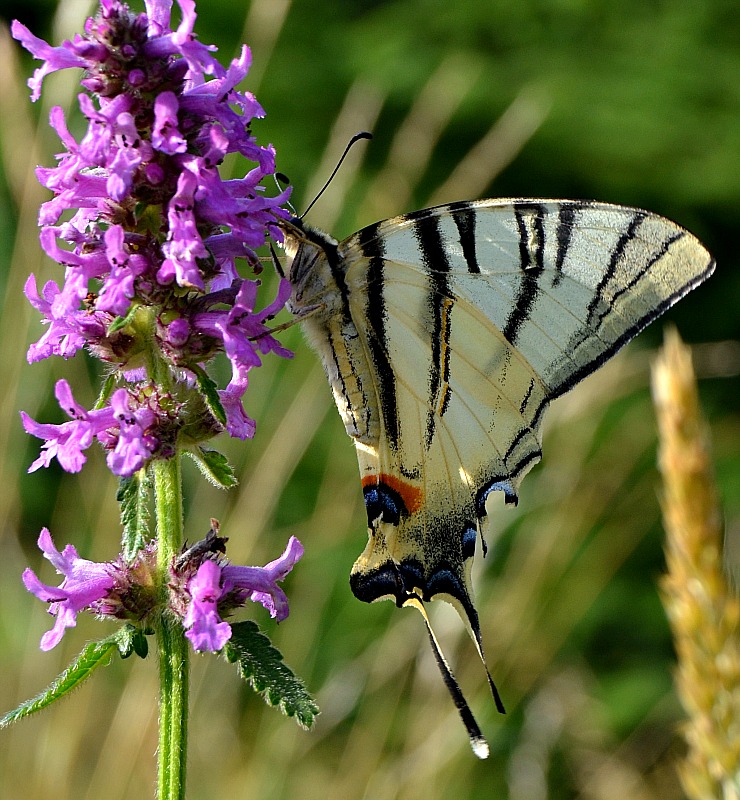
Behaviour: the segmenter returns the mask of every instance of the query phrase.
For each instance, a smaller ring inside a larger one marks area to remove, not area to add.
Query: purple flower
[[[101,292],[96,305],[99,311],[107,311],[114,315],[124,315],[128,309],[131,301],[135,297],[136,287],[136,280],[147,271],[149,264],[147,257],[139,253],[130,253],[126,241],[125,232],[122,226],[112,225],[103,235],[106,259],[111,268],[109,275]],[[130,237],[130,243],[136,237]]]
[[[120,389],[113,393],[109,406],[88,411],[75,402],[70,385],[63,379],[57,382],[55,392],[59,404],[72,419],[59,425],[38,423],[21,411],[22,420],[26,432],[44,440],[41,454],[29,468],[29,472],[48,466],[55,457],[67,472],[79,472],[87,459],[83,453],[97,438],[109,452],[107,457],[108,465],[115,474],[128,477],[140,469],[158,448],[159,442],[153,431],[157,416],[151,407],[139,405],[126,389]]]
[[[191,599],[183,624],[186,629],[186,635],[195,650],[217,652],[221,650],[232,634],[230,625],[226,622],[222,621],[218,613],[218,602],[222,594],[221,583],[221,567],[214,561],[209,559],[203,562],[189,584]]]
[[[152,135],[152,143],[155,149],[170,155],[185,152],[187,148],[187,142],[178,130],[178,117],[179,105],[177,97],[173,92],[166,91],[159,95],[154,101],[154,125]]]
[[[161,603],[156,577],[157,546],[151,542],[140,550],[129,564],[121,555],[115,561],[98,563],[81,558],[73,545],[67,545],[61,553],[55,548],[49,529],[43,528],[37,543],[46,557],[64,578],[60,586],[56,587],[43,584],[30,568],[25,570],[22,577],[25,587],[42,601],[50,603],[49,613],[56,617],[55,626],[41,638],[41,649],[46,651],[58,644],[66,629],[76,625],[77,613],[87,611],[101,617],[112,617],[139,623],[146,619]]]
[[[162,248],[165,258],[157,274],[157,279],[164,285],[170,284],[174,281],[181,286],[204,290],[204,282],[199,270],[197,258],[207,258],[208,252],[198,231],[195,213],[195,194],[198,187],[197,177],[188,171],[182,171],[178,178],[177,191],[168,204],[169,238]]]
[[[284,620],[289,614],[287,597],[277,583],[283,580],[303,555],[304,549],[297,537],[291,536],[285,550],[281,556],[264,567],[246,567],[227,565],[222,570],[224,594],[233,592],[239,596],[243,595],[252,601],[261,603],[278,622]]]
[[[280,284],[276,300],[260,312],[253,313],[259,284],[253,281],[243,281],[235,297],[232,307],[227,311],[210,311],[193,317],[193,324],[196,329],[215,336],[223,341],[224,349],[232,365],[233,380],[244,379],[250,368],[261,365],[259,353],[275,352],[284,357],[289,357],[293,354],[284,348],[271,336],[265,322],[271,318],[277,309],[282,307],[290,295],[291,288],[289,282],[283,279]]]
[[[30,275],[25,284],[24,292],[30,303],[44,315],[44,323],[49,326],[47,332],[34,344],[29,347],[27,357],[29,364],[56,354],[68,359],[84,346],[90,334],[90,328],[95,327],[95,332],[99,337],[104,334],[105,326],[99,319],[84,312],[67,312],[60,301],[61,291],[54,281],[47,282],[39,295],[34,275]]]
[[[125,389],[119,389],[111,396],[110,407],[114,413],[118,429],[117,441],[107,457],[108,465],[113,473],[122,476],[131,476],[142,467],[157,449],[159,443],[157,437],[151,432],[158,417],[150,407],[143,406],[135,407],[129,394]],[[110,428],[107,432],[110,437]]]
[[[41,582],[33,571],[28,567],[22,575],[25,588],[43,601],[50,603],[49,613],[56,617],[54,627],[42,637],[40,646],[42,650],[48,651],[58,644],[67,628],[75,626],[78,613],[104,599],[116,583],[113,573],[114,565],[109,563],[96,563],[80,558],[74,546],[68,544],[61,553],[55,547],[48,529],[44,528],[39,536],[38,545],[44,555],[64,578],[59,587],[49,586]]]
[[[220,651],[231,636],[231,627],[220,616],[244,604],[249,600],[261,603],[278,622],[284,620],[289,614],[287,597],[278,585],[286,576],[303,555],[303,547],[297,538],[291,537],[283,554],[276,560],[263,567],[254,567],[222,565],[210,558],[203,560],[196,573],[187,583],[188,604],[183,623],[187,630],[186,635],[196,650]]]
[[[219,390],[219,397],[226,415],[226,427],[230,436],[244,440],[253,438],[256,430],[256,422],[247,415],[243,407],[242,398],[248,385],[247,377],[240,379],[236,378],[231,381],[225,390]]]
[[[74,43],[66,42],[62,47],[53,47],[32,34],[26,27],[17,21],[13,21],[11,29],[13,37],[19,40],[28,51],[35,57],[44,61],[43,65],[35,71],[33,78],[27,82],[32,91],[31,97],[34,102],[40,98],[41,85],[45,76],[60,69],[72,67],[86,67],[86,61],[73,52]]]

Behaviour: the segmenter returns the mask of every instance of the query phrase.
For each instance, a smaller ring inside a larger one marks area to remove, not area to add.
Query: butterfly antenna
[[[335,176],[349,152],[356,142],[362,139],[372,139],[372,133],[365,131],[361,131],[354,135],[347,144],[343,153],[331,174],[321,189],[314,198],[303,213],[297,218],[302,220],[308,213],[325,191]]]
[[[286,186],[290,185],[290,180],[288,176],[281,172],[275,172],[273,176],[277,188],[279,192],[282,192]],[[297,212],[295,208],[292,204],[289,199],[284,202],[290,209],[294,216],[296,216]]]

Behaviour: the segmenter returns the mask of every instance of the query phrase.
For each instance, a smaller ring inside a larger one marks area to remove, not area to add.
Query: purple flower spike
[[[39,536],[38,545],[46,557],[64,579],[59,587],[48,586],[42,583],[30,568],[25,569],[22,577],[26,589],[43,601],[50,603],[49,613],[56,617],[54,627],[42,637],[40,646],[42,650],[48,651],[57,645],[67,628],[75,626],[78,613],[106,597],[115,584],[115,579],[112,573],[113,565],[108,563],[97,563],[80,558],[74,546],[68,544],[61,553],[55,547],[48,529],[44,528]]]
[[[171,30],[172,0],[145,0],[146,14],[132,12],[122,0],[101,0],[98,14],[87,20],[84,33],[53,48],[16,21],[12,34],[43,63],[30,82],[35,100],[46,74],[71,67],[84,69],[78,103],[88,129],[79,139],[70,132],[61,108],[52,108],[49,121],[63,145],[55,167],[38,167],[36,176],[52,195],[39,209],[40,243],[45,253],[62,267],[65,275],[38,287],[33,276],[26,282],[25,295],[42,316],[46,333],[27,352],[31,363],[55,355],[70,358],[82,348],[103,361],[116,391],[106,395],[106,406],[88,411],[77,406],[65,388],[71,421],[60,425],[43,425],[23,414],[25,430],[46,440],[32,470],[58,459],[64,469],[77,472],[85,462],[84,451],[96,440],[105,446],[108,466],[119,476],[130,476],[153,458],[169,458],[183,447],[197,447],[223,430],[240,439],[252,437],[256,425],[241,407],[250,372],[268,352],[284,358],[293,355],[272,336],[268,322],[285,306],[291,287],[282,279],[275,300],[260,310],[257,300],[258,282],[239,274],[241,262],[254,274],[260,271],[256,250],[270,238],[281,240],[279,223],[287,217],[288,188],[269,196],[276,165],[273,145],[259,145],[252,131],[252,123],[265,113],[251,93],[238,90],[252,62],[246,45],[227,67],[215,60],[215,47],[200,43],[194,33],[195,0],[177,0],[180,22]],[[214,358],[225,353],[231,364],[231,378],[225,387],[203,378]],[[251,162],[242,178],[223,180],[219,165],[234,152]],[[212,402],[214,387],[221,399],[221,410]]]

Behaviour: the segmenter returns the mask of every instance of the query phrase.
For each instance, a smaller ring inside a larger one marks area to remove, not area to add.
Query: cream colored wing
[[[343,268],[349,312],[367,361],[373,392],[364,403],[378,414],[380,429],[373,441],[358,444],[358,453],[371,533],[368,547],[353,568],[352,589],[364,601],[390,595],[400,604],[413,593],[426,600],[440,593],[454,600],[478,630],[465,565],[474,552],[475,533],[485,512],[485,499],[492,490],[503,490],[508,502],[516,502],[519,480],[540,457],[539,426],[546,404],[594,370],[663,311],[712,272],[713,261],[697,239],[673,223],[646,212],[603,204],[562,201],[502,200],[453,204],[402,216],[362,230],[337,247]]]
[[[697,239],[668,220],[634,209],[587,202],[524,200],[492,200],[439,206],[369,226],[340,244],[320,233],[286,226],[286,249],[292,260],[293,311],[305,315],[306,332],[320,355],[346,428],[356,445],[368,518],[369,543],[352,569],[351,586],[356,596],[366,601],[388,598],[423,609],[423,602],[439,596],[452,602],[466,620],[482,655],[478,619],[468,578],[488,494],[499,489],[514,504],[522,476],[540,459],[540,423],[547,404],[598,367],[658,315],[712,273],[713,261]],[[435,653],[464,720],[469,713],[430,631]],[[465,720],[475,748],[480,735],[474,721]],[[491,681],[498,707],[503,708]]]

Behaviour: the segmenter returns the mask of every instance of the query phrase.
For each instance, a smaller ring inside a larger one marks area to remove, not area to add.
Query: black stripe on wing
[[[604,291],[614,276],[629,244],[636,237],[638,228],[647,217],[646,212],[635,212],[627,228],[619,237],[610,255],[608,266],[598,284],[593,298],[588,308],[587,325],[592,327],[596,311],[604,300]]]
[[[442,416],[449,402],[449,346],[451,313],[454,300],[449,281],[450,263],[447,252],[447,245],[441,233],[438,216],[426,216],[415,220],[413,230],[429,285],[425,311],[431,320],[429,325],[431,354],[428,377],[429,401],[425,433],[425,448],[429,448],[433,440],[438,416]]]
[[[399,425],[396,392],[396,378],[388,356],[387,325],[387,312],[384,294],[385,281],[384,276],[385,263],[383,241],[377,233],[380,222],[358,231],[359,244],[364,257],[368,260],[367,281],[368,288],[366,314],[374,335],[368,337],[371,358],[375,367],[378,380],[379,403],[385,426],[385,431],[389,444],[394,450],[398,450],[399,438]]]
[[[555,275],[552,281],[552,288],[557,287],[563,278],[563,265],[569,248],[572,235],[575,226],[576,212],[585,206],[585,204],[568,202],[560,205],[558,212],[558,223],[556,231],[556,235],[557,247],[555,261]]]
[[[703,270],[694,275],[658,304],[649,309],[643,316],[637,319],[629,326],[612,342],[602,350],[590,361],[582,365],[572,373],[559,385],[550,387],[549,398],[554,399],[565,393],[607,361],[651,323],[666,311],[687,293],[698,286],[714,271],[715,260],[710,255]],[[681,229],[678,234],[668,237],[655,255],[648,260],[642,270],[624,287],[614,294],[614,299],[633,287],[649,273],[650,269],[663,258],[669,255],[672,246],[689,234]],[[624,233],[615,246],[610,262],[610,275],[614,275],[614,269],[627,243],[622,241],[628,232]],[[590,326],[586,326],[579,338],[569,343],[567,350],[572,353],[582,344],[588,334],[595,333]],[[602,279],[599,286],[599,292],[590,305],[589,314],[595,310],[603,299],[600,295],[606,285],[606,280]],[[644,212],[637,212],[628,229],[634,233],[645,216]],[[608,310],[600,312],[596,328],[601,326],[613,306],[613,302],[608,304]]]
[[[686,235],[686,231],[678,231],[676,234],[665,239],[660,249],[652,256],[641,270],[627,283],[620,289],[612,294],[610,304],[600,313],[596,327],[600,328],[621,295],[631,291],[648,273],[651,268],[666,255],[673,244],[681,239]]]
[[[458,230],[459,242],[470,273],[480,273],[480,266],[477,259],[476,238],[476,219],[477,213],[471,203],[466,200],[449,204],[448,209]]]
[[[520,266],[522,273],[518,291],[511,311],[502,332],[507,340],[515,346],[522,325],[526,322],[539,293],[539,280],[544,270],[545,236],[544,218],[547,212],[541,204],[515,202],[513,206],[519,237]]]

